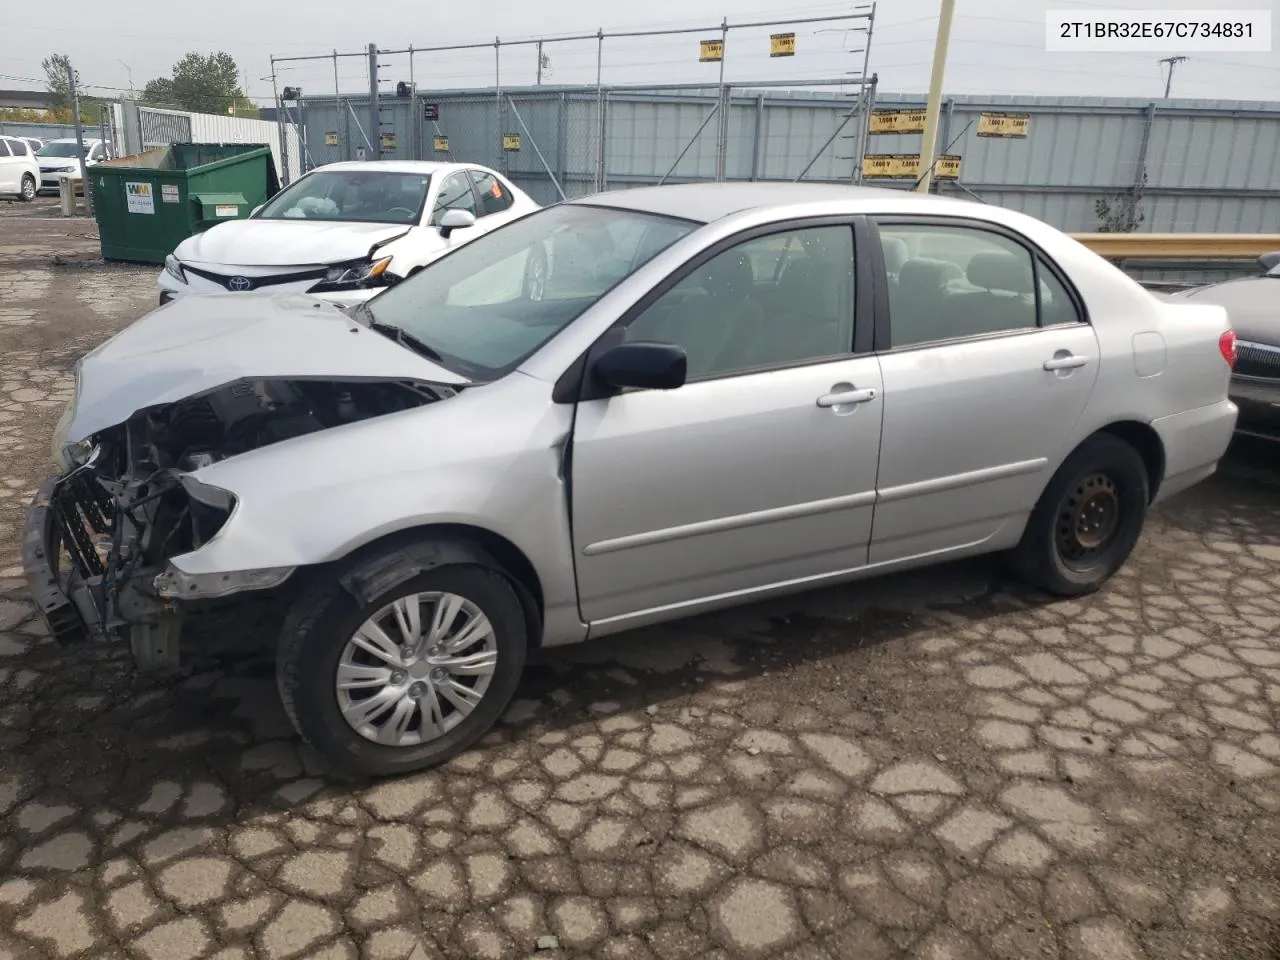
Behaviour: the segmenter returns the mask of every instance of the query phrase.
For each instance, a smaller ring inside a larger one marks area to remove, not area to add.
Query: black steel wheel
[[[1010,558],[1015,572],[1030,583],[1055,595],[1072,596],[1092,592],[1106,582],[1128,559],[1142,531],[1150,498],[1150,480],[1142,456],[1129,444],[1114,435],[1099,433],[1088,438],[1068,457],[1046,487],[1029,520],[1021,541]]]

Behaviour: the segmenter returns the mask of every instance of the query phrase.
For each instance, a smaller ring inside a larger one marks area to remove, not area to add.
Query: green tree
[[[50,107],[54,109],[69,109],[72,103],[71,86],[67,76],[71,68],[69,55],[64,54],[53,54],[42,61],[42,67],[46,75],[46,84],[50,99]],[[74,78],[77,89],[80,84],[79,75],[76,71]]]
[[[163,107],[178,107],[174,93],[174,84],[172,79],[167,77],[161,77],[148,81],[145,85],[140,97],[140,102],[154,106]]]
[[[171,77],[156,78],[147,83],[142,94],[143,102],[161,106],[170,106],[194,112],[226,114],[233,109],[238,113],[243,113],[252,105],[238,84],[239,71],[235,61],[229,54],[222,52],[206,55],[191,51],[173,66]]]

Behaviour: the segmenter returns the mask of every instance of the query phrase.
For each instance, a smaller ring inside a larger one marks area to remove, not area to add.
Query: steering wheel
[[[408,217],[413,217],[417,211],[402,207],[393,207],[386,212],[390,213],[403,212]]]

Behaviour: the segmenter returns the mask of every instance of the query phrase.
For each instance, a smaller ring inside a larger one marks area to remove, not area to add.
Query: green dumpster
[[[161,264],[183,240],[223,220],[244,218],[280,190],[270,147],[259,144],[179,144],[93,165],[89,172],[93,195],[93,208],[99,228],[102,257],[107,260]]]

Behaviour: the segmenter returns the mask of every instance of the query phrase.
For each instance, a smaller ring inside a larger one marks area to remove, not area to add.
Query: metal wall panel
[[[946,99],[939,146],[962,156],[960,183],[941,182],[940,191],[1015,208],[1070,231],[1097,229],[1096,202],[1135,188],[1145,169],[1140,230],[1249,232],[1274,229],[1280,218],[1280,103],[1109,98],[954,96]],[[595,87],[545,87],[505,88],[500,102],[494,90],[420,92],[416,100],[383,99],[383,121],[397,133],[395,157],[475,161],[501,169],[543,203],[559,199],[551,175],[570,198],[594,190],[601,157],[600,101]],[[740,85],[730,88],[724,162],[725,179],[792,180],[808,167],[805,180],[849,182],[861,166],[854,154],[865,117],[856,116],[827,144],[856,101],[845,89],[789,91]],[[671,171],[668,182],[715,179],[720,132],[718,117],[698,129],[720,98],[715,86],[674,90],[604,90],[603,161],[605,186],[612,189],[656,183]],[[306,100],[305,120],[310,154],[317,164],[351,156],[360,137],[353,119],[367,123],[367,99],[349,98],[354,115],[331,97]],[[983,111],[1030,113],[1030,135],[1022,140],[977,137],[977,120]],[[866,153],[918,153],[920,135],[866,136]],[[420,118],[423,101],[440,105],[439,132],[450,139],[447,158],[431,150],[437,126]],[[921,107],[922,97],[888,93],[877,96],[876,108]],[[502,151],[502,133],[520,134],[520,151]],[[338,130],[341,146],[325,146],[324,133]]]

